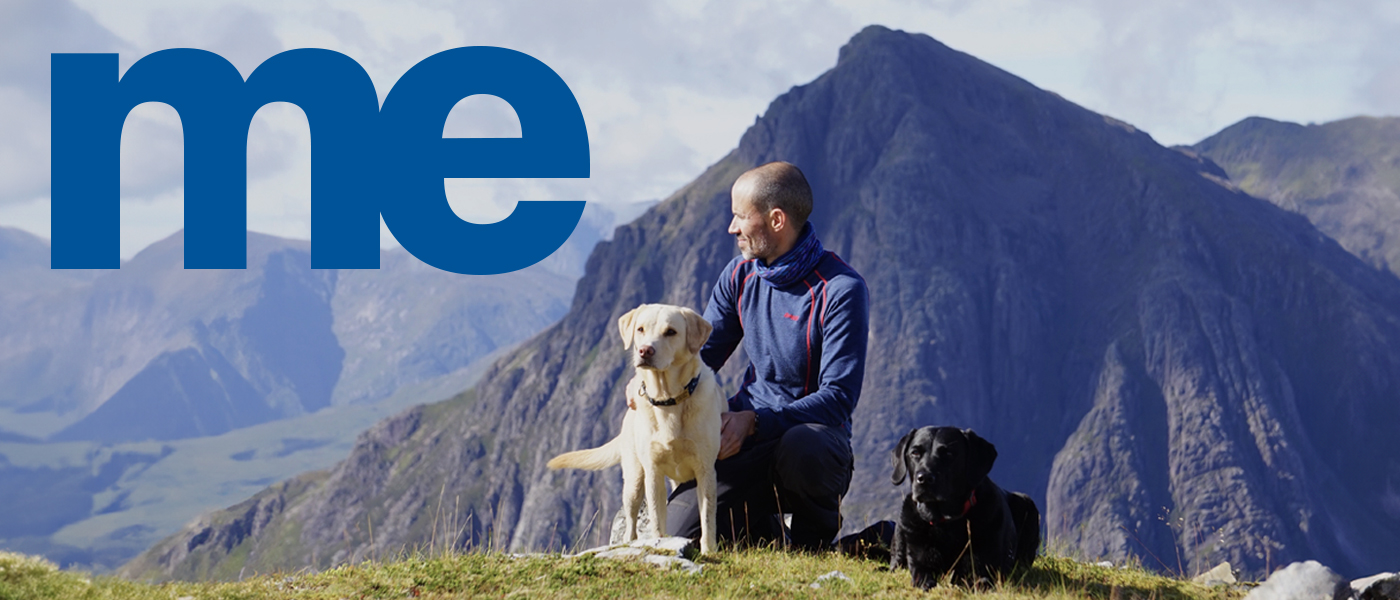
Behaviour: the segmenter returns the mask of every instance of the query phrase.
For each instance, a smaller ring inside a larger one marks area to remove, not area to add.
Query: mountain
[[[49,245],[47,241],[17,229],[0,226],[0,283],[0,340],[0,410],[23,407],[47,396],[72,374],[63,364],[72,362],[68,355],[54,348],[54,340],[74,333],[82,313],[85,290],[89,289],[98,271],[54,270],[49,268]],[[6,415],[1,427],[12,435],[21,433],[35,438],[34,427],[13,427],[14,415]],[[69,371],[56,377],[54,370]]]
[[[604,537],[620,499],[620,473],[550,472],[543,463],[558,452],[599,445],[617,433],[629,370],[613,324],[620,314],[645,301],[701,307],[722,266],[737,252],[729,235],[729,186],[744,169],[780,158],[804,168],[818,201],[811,219],[821,240],[865,276],[871,293],[870,358],[855,420],[856,473],[843,505],[846,532],[894,515],[901,490],[889,484],[890,452],[898,438],[916,425],[943,424],[974,428],[1000,449],[992,476],[1005,488],[1030,492],[1044,513],[1049,548],[1082,557],[1138,557],[1154,568],[1198,573],[1226,559],[1252,577],[1272,566],[1310,557],[1354,576],[1379,571],[1400,561],[1400,440],[1390,432],[1400,412],[1400,281],[1359,261],[1301,217],[1240,191],[1213,162],[1161,145],[1128,124],[1094,113],[925,36],[870,26],[845,45],[833,70],[778,97],[728,156],[593,250],[567,316],[495,363],[478,385],[448,402],[410,409],[363,434],[349,457],[334,467],[274,485],[230,509],[206,515],[122,568],[135,578],[229,578],[241,572],[325,567],[434,543],[542,549],[588,545]],[[745,359],[739,354],[719,374],[730,391]]]
[[[314,412],[329,406],[386,397],[397,388],[458,369],[547,325],[562,312],[572,282],[565,277],[529,270],[497,277],[461,277],[425,266],[403,251],[386,252],[379,270],[311,270],[309,244],[249,233],[250,267],[244,270],[182,270],[183,236],[178,234],[138,254],[122,268],[95,280],[77,336],[66,338],[70,345],[95,349],[98,375],[73,392],[116,388],[90,414],[48,438],[53,441],[93,440],[103,442],[177,439],[213,435],[274,419]]]
[[[576,278],[542,266],[491,277],[462,276],[427,267],[401,249],[382,252],[379,270],[311,270],[308,242],[250,233],[248,270],[184,270],[182,233],[148,247],[116,271],[50,270],[48,242],[19,230],[0,229],[0,466],[0,547],[44,554],[63,563],[110,571],[206,510],[232,503],[277,480],[332,464],[349,451],[358,432],[409,405],[446,399],[479,376],[486,361],[553,322],[566,311]],[[611,213],[594,208],[594,223],[584,223],[564,250],[571,256],[586,251],[573,246],[596,243]],[[578,267],[566,257],[554,264],[567,271]]]
[[[1320,125],[1302,125],[1252,117],[1231,126],[1190,148],[1220,165],[1244,191],[1307,217],[1321,231],[1337,240],[1343,247],[1375,267],[1400,274],[1400,178],[1400,118],[1357,117]]]
[[[545,326],[564,311],[574,280],[539,267],[497,277],[463,277],[426,267],[402,250],[385,251],[378,270],[311,270],[308,243],[250,233],[248,270],[184,270],[182,232],[149,247],[116,271],[74,273],[47,270],[47,243],[11,229],[8,237],[27,240],[0,254],[0,274],[13,283],[0,301],[13,306],[0,330],[0,408],[7,409],[6,428],[39,414],[62,428],[46,436],[51,440],[115,442],[177,439],[213,435],[263,422],[313,412],[331,406],[385,398],[400,387],[454,371]]]

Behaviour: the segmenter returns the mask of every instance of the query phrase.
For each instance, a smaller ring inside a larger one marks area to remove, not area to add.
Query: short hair
[[[765,214],[774,208],[781,209],[799,230],[807,221],[813,209],[813,197],[811,189],[801,170],[793,164],[781,161],[776,161],[759,166],[744,173],[738,180],[745,181],[751,191],[751,199],[755,207]]]

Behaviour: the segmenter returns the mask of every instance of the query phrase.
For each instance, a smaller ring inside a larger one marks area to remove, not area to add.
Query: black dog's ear
[[[971,429],[962,430],[967,442],[968,447],[967,456],[967,468],[970,482],[975,485],[988,475],[997,457],[997,451],[992,443],[982,438]]]
[[[891,478],[893,485],[899,485],[903,483],[906,477],[906,460],[905,453],[909,443],[913,438],[918,429],[913,429],[902,437],[893,452],[893,456],[894,470]]]

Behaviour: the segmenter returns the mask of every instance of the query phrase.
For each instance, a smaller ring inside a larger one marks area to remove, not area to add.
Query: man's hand
[[[742,447],[744,440],[756,431],[756,413],[752,411],[742,411],[738,412],[726,412],[721,414],[722,425],[721,430],[721,443],[717,459],[721,460],[737,454]]]

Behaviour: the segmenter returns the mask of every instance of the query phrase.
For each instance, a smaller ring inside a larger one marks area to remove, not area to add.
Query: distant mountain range
[[[856,472],[843,508],[847,532],[893,516],[901,490],[889,484],[890,451],[903,432],[929,423],[972,427],[996,444],[1001,455],[991,475],[1005,488],[1030,492],[1042,509],[1050,548],[1084,557],[1137,557],[1151,567],[1194,574],[1225,560],[1254,578],[1270,567],[1310,557],[1352,576],[1392,569],[1400,559],[1400,379],[1400,279],[1358,259],[1299,215],[1242,192],[1226,171],[1194,150],[1165,148],[1131,126],[1081,107],[925,36],[870,27],[846,44],[833,70],[778,97],[728,156],[595,249],[566,316],[496,362],[477,385],[447,402],[410,409],[362,434],[350,456],[334,467],[281,482],[228,509],[205,515],[122,568],[137,579],[222,578],[277,569],[320,568],[434,543],[556,550],[603,540],[620,498],[619,472],[550,472],[543,463],[555,453],[599,444],[617,433],[628,371],[613,325],[621,313],[645,301],[701,307],[722,266],[734,255],[727,190],[739,172],[774,159],[790,160],[805,170],[818,198],[812,220],[822,241],[864,275],[871,290],[870,360],[855,423]],[[740,353],[720,374],[730,390],[746,359]]]
[[[1193,146],[1193,150],[1219,164],[1244,191],[1307,217],[1324,233],[1338,240],[1344,248],[1376,267],[1400,274],[1400,118],[1358,117],[1321,125],[1301,125],[1254,117],[1246,119]]]
[[[200,437],[339,405],[385,397],[401,386],[453,371],[554,321],[562,312],[574,286],[572,278],[537,268],[497,277],[456,276],[423,265],[401,250],[383,253],[380,270],[312,270],[307,243],[250,233],[248,270],[183,270],[183,233],[179,233],[141,252],[117,271],[76,274],[91,281],[63,286],[62,271],[47,271],[47,247],[37,268],[8,278],[14,311],[0,333],[1,405],[17,415],[42,414],[55,421],[71,420],[48,440],[117,442]],[[16,259],[31,259],[41,241],[34,238],[17,243]]]
[[[569,242],[544,263],[517,273],[486,277],[460,276],[426,266],[402,250],[384,251],[379,270],[310,270],[309,243],[250,233],[247,270],[183,270],[183,234],[160,241],[113,271],[51,270],[48,242],[17,229],[0,229],[0,423],[0,547],[46,554],[62,563],[110,570],[204,511],[234,502],[270,483],[309,469],[325,468],[349,451],[356,434],[375,421],[413,404],[444,399],[475,381],[490,358],[534,334],[564,314],[589,250],[612,231],[617,214],[592,204]],[[621,211],[645,210],[644,203]]]

